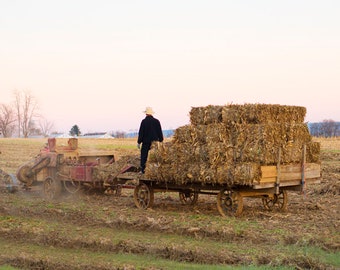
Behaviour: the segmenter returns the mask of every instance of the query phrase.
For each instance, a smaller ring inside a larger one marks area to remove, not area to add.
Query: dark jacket
[[[138,144],[143,143],[150,143],[153,141],[157,141],[162,142],[164,138],[163,139],[163,135],[161,125],[159,120],[155,118],[151,115],[147,115],[142,121],[140,125],[138,136],[138,140],[137,142]]]

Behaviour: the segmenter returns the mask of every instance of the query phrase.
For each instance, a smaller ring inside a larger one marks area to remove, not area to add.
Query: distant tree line
[[[112,132],[111,135],[112,136],[116,138],[126,138],[127,136],[126,137],[126,132],[122,131],[114,131],[116,132]]]
[[[328,119],[326,120],[321,121],[323,122],[310,123],[308,124],[309,130],[311,135],[315,137],[333,137],[340,136],[340,122],[335,122],[334,120]]]
[[[28,90],[13,90],[13,101],[9,104],[0,103],[0,136],[7,138],[10,137],[22,137],[26,138],[34,136],[40,136],[47,137],[51,135],[58,135],[59,133],[52,130],[54,128],[54,124],[42,116],[39,111],[39,105],[34,95]],[[69,131],[69,135],[74,136],[81,136],[82,133],[78,125],[73,125]],[[129,137],[128,133],[121,131],[113,131],[109,134],[116,138],[125,138]]]
[[[39,105],[33,94],[27,90],[14,90],[13,93],[14,101],[10,104],[6,104],[0,103],[0,135],[4,137],[12,137],[14,136],[27,138],[30,136],[42,136],[46,137],[50,135],[53,128],[54,124],[43,117],[39,112]],[[327,119],[320,122],[308,123],[308,127],[311,135],[317,137],[333,137],[340,136],[340,122],[336,122],[331,119]],[[116,131],[109,134],[116,138],[126,138],[138,136],[138,132],[127,133],[123,131]],[[74,125],[69,132],[70,135],[75,136],[80,136],[81,132],[78,125]],[[169,137],[173,135],[173,130],[164,130],[163,132],[165,137]]]
[[[19,137],[23,137],[26,138],[33,135],[48,136],[52,129],[54,124],[46,119],[41,115],[39,113],[39,108],[38,103],[36,99],[29,90],[25,90],[20,91],[15,89],[13,92],[14,101],[10,104],[0,104],[0,132],[3,137],[11,137],[15,135]]]

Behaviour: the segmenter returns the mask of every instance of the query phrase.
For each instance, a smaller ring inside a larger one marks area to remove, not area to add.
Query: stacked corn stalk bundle
[[[112,182],[126,167],[131,165],[137,167],[139,167],[140,163],[140,159],[139,156],[131,155],[126,155],[128,156],[124,156],[120,159],[115,162],[108,164],[102,164],[93,167],[93,178],[97,180],[98,181],[108,182]]]
[[[166,145],[154,144],[149,157],[146,170],[146,176],[159,181],[172,182],[179,184],[185,184],[195,182],[206,184],[249,185],[261,178],[261,165],[276,165],[278,161],[278,153],[281,148],[280,163],[284,164],[297,163],[301,162],[303,146],[307,144],[307,162],[319,162],[320,144],[312,143],[307,125],[303,122],[306,112],[305,107],[259,104],[245,104],[243,105],[209,106],[192,108],[190,112],[190,124],[176,129],[172,141]]]

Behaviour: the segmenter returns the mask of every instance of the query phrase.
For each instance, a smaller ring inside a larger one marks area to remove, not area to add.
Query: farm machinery
[[[18,189],[18,184],[15,175],[11,174],[8,173],[1,169],[0,170],[0,190],[5,190],[8,192],[13,193],[17,191]],[[1,155],[1,150],[0,153]]]
[[[33,159],[20,166],[17,171],[16,176],[26,190],[36,186],[42,186],[43,192],[46,197],[52,199],[58,197],[61,193],[64,190],[70,193],[75,193],[82,188],[98,189],[107,192],[113,193],[119,195],[123,186],[128,187],[125,181],[120,181],[115,176],[116,172],[112,173],[112,168],[109,174],[102,173],[106,167],[115,165],[115,157],[113,153],[94,151],[84,152],[78,150],[78,138],[70,138],[66,146],[57,144],[56,138],[49,138],[45,148],[41,150],[39,154]],[[136,166],[125,163],[115,167],[118,174],[136,170]]]
[[[2,188],[6,190],[11,193],[13,193],[17,191],[18,189],[18,185],[16,177],[12,174],[9,174],[4,171],[0,169],[0,189]]]
[[[104,192],[119,196],[123,188],[134,189],[134,202],[137,208],[144,209],[152,207],[154,200],[154,193],[161,192],[178,192],[181,203],[191,205],[196,204],[199,194],[214,195],[217,199],[217,209],[222,216],[231,215],[239,216],[243,209],[243,197],[257,197],[262,199],[264,207],[270,211],[276,206],[282,210],[286,209],[288,201],[288,190],[304,191],[305,184],[320,183],[320,163],[306,163],[305,158],[306,149],[304,150],[301,163],[282,165],[278,162],[277,166],[261,166],[261,179],[250,185],[230,185],[221,183],[205,184],[200,182],[180,183],[173,181],[165,181],[139,173],[139,160],[134,156],[125,156],[116,161],[113,153],[101,153],[97,151],[86,153],[78,150],[78,140],[74,138],[68,139],[68,146],[56,146],[56,138],[50,138],[45,148],[32,160],[19,167],[16,176],[26,190],[36,186],[41,186],[45,197],[49,199],[57,198],[63,190],[69,193],[75,193],[82,188],[98,189]]]

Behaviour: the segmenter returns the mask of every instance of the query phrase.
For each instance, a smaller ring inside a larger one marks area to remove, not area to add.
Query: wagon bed
[[[117,176],[118,181],[127,181],[133,179],[138,179],[138,182],[134,189],[134,200],[135,204],[138,208],[145,209],[152,207],[154,200],[154,193],[161,192],[178,192],[180,200],[183,204],[196,204],[199,194],[217,195],[217,209],[222,216],[232,215],[237,216],[241,214],[243,210],[243,197],[258,197],[262,199],[263,204],[266,209],[270,210],[276,207],[282,210],[286,210],[288,201],[288,197],[287,190],[304,191],[306,185],[320,183],[320,164],[316,163],[303,163],[297,164],[270,166],[261,166],[262,177],[258,181],[254,181],[252,185],[239,185],[229,186],[226,184],[205,184],[198,182],[180,184],[173,182],[166,182],[155,179],[149,179],[137,173],[127,175],[123,173]]]

